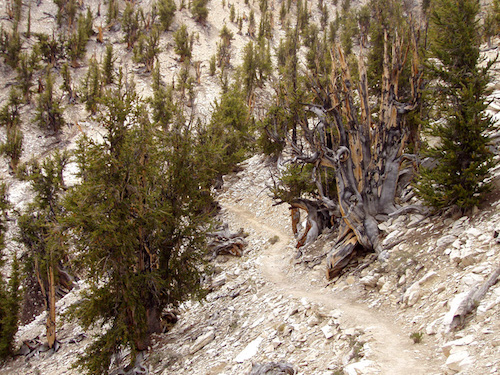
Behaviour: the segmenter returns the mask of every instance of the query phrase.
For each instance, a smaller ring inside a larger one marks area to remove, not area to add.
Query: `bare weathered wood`
[[[326,228],[330,226],[330,216],[328,208],[318,202],[306,199],[296,199],[290,203],[291,208],[296,210],[301,209],[307,212],[307,220],[306,227],[302,235],[298,240],[296,247],[299,248],[314,242],[322,231]]]
[[[238,232],[231,233],[227,224],[224,224],[223,228],[220,230],[209,234],[209,236],[213,238],[209,243],[208,246],[209,251],[212,253],[212,258],[216,258],[219,254],[227,254],[235,256],[243,256],[243,250],[248,244],[244,239],[244,231],[242,227]]]
[[[474,310],[476,309],[480,302],[486,294],[490,287],[496,284],[500,276],[500,266],[493,271],[485,282],[477,285],[471,289],[456,308],[454,311],[450,311],[449,314],[451,314],[447,329],[448,331],[458,329],[464,325],[465,317]]]
[[[49,282],[48,305],[48,311],[46,325],[47,331],[47,341],[49,348],[53,348],[56,341],[56,300],[55,287],[54,272],[52,266],[50,266],[48,278]]]
[[[355,254],[355,250],[358,243],[357,239],[353,231],[349,231],[344,237],[339,239],[336,243],[330,255],[327,260],[327,279],[331,279],[339,275],[342,270],[349,262]]]
[[[386,31],[384,41],[383,72],[379,111],[376,120],[371,115],[366,69],[363,53],[359,54],[359,84],[355,87],[345,56],[340,48],[332,49],[332,63],[331,86],[327,91],[317,86],[318,98],[324,105],[307,105],[306,110],[314,115],[319,122],[313,126],[307,121],[300,121],[304,140],[308,143],[308,147],[300,146],[289,136],[288,141],[295,155],[295,161],[314,165],[313,181],[317,185],[320,197],[318,201],[328,208],[331,216],[336,214],[342,218],[343,226],[339,239],[329,254],[327,276],[337,275],[352,257],[357,244],[380,255],[385,255],[379,239],[378,219],[399,210],[395,203],[402,163],[410,157],[404,154],[409,139],[409,130],[406,126],[406,115],[417,107],[420,97],[421,72],[416,48],[418,33],[412,29],[407,39],[397,36],[390,43]],[[315,177],[319,166],[333,168],[336,176],[337,202],[332,204],[333,200],[323,192],[321,182]],[[399,81],[409,55],[412,59],[411,96],[404,103],[399,96]],[[314,227],[314,220],[308,220],[310,229]],[[409,181],[405,175],[405,185]],[[303,244],[308,241],[302,238]]]

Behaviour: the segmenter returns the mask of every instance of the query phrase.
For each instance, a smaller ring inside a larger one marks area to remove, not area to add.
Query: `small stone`
[[[351,275],[346,278],[346,283],[349,285],[353,285],[356,281],[355,277]]]
[[[437,277],[438,279],[438,274],[434,271],[428,271],[418,282],[420,286],[421,284],[421,286],[428,282],[435,280]]]
[[[466,346],[470,344],[474,341],[474,339],[472,335],[467,335],[465,337],[445,343],[442,347],[443,354],[447,357],[451,354],[452,349],[457,347]]]
[[[328,339],[332,338],[335,334],[335,330],[332,326],[328,325],[325,326],[321,328],[321,329],[323,333],[324,334],[326,339]]]
[[[478,237],[483,233],[482,231],[476,228],[470,228],[465,231],[465,233],[470,237],[476,238]]]
[[[350,364],[345,367],[344,368],[344,373],[347,375],[364,375],[379,374],[379,370],[375,368],[375,362],[374,362],[370,360],[362,360],[362,361]]]
[[[251,358],[257,354],[259,347],[263,340],[263,337],[259,336],[254,340],[247,345],[238,355],[235,359],[235,362],[241,363]]]
[[[469,353],[465,350],[461,351],[459,351],[450,355],[447,359],[446,362],[446,366],[451,370],[458,372],[463,371],[469,367],[473,362],[473,360],[469,355]]]
[[[452,235],[446,235],[437,240],[436,245],[437,250],[439,250],[443,249],[454,242],[457,238],[456,236]]]
[[[426,328],[426,334],[430,336],[430,335],[434,335],[437,333],[438,329],[437,330],[438,326],[442,323],[442,318],[438,318],[429,324]]]
[[[398,286],[401,286],[405,284],[406,282],[406,276],[403,274],[398,281]]]
[[[382,245],[385,246],[386,246],[391,243],[397,238],[401,236],[401,232],[397,230],[396,230],[392,232],[383,240]]]
[[[378,275],[368,275],[360,279],[360,283],[366,287],[369,288],[374,288],[378,285],[377,284],[379,277]]]
[[[206,333],[198,337],[192,346],[190,350],[190,354],[194,354],[195,353],[201,349],[215,339],[215,330],[211,330]]]
[[[460,266],[464,267],[464,268],[473,264],[477,263],[479,260],[478,254],[472,249],[470,248],[465,248],[461,250],[460,255]]]
[[[461,253],[459,249],[452,249],[449,254],[450,260],[452,264],[457,265],[460,263],[461,259]]]
[[[310,317],[308,318],[307,323],[309,327],[312,327],[319,324],[321,322],[316,314],[314,314]]]
[[[410,286],[406,291],[403,296],[403,303],[410,307],[416,304],[416,302],[420,299],[421,295],[421,290],[419,282],[416,282]]]
[[[387,223],[385,222],[383,222],[378,224],[378,227],[380,231],[387,231],[387,230],[389,227]]]

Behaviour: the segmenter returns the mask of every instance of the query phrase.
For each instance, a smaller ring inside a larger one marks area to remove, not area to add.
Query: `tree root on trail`
[[[245,234],[242,227],[238,232],[232,233],[229,230],[227,224],[224,224],[222,229],[208,235],[214,239],[208,244],[208,248],[212,255],[212,260],[216,258],[219,254],[227,254],[240,257],[243,255],[243,249],[249,244],[244,240]]]

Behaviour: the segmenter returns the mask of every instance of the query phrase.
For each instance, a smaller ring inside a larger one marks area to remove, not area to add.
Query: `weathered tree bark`
[[[402,162],[410,157],[403,153],[408,143],[409,131],[406,126],[406,115],[417,107],[420,97],[419,92],[421,73],[418,66],[417,45],[417,33],[413,31],[410,36],[411,40],[404,43],[400,37],[392,42],[392,50],[389,54],[387,34],[385,34],[384,63],[380,107],[376,121],[370,112],[367,75],[362,52],[359,59],[359,82],[356,94],[348,65],[340,48],[332,52],[332,84],[329,90],[318,88],[317,95],[323,105],[308,105],[306,109],[317,117],[318,123],[311,129],[309,122],[305,121],[301,122],[304,137],[308,144],[307,153],[291,139],[287,139],[296,153],[298,162],[314,164],[316,168],[321,166],[331,168],[335,171],[338,202],[334,206],[320,190],[321,200],[332,209],[337,206],[342,219],[339,237],[328,257],[327,278],[334,278],[353,256],[355,248],[359,245],[368,250],[375,251],[381,258],[386,256],[380,243],[377,217],[384,216],[396,211],[395,199]],[[398,96],[398,85],[409,51],[413,51],[411,87],[411,98],[404,104]]]
[[[298,240],[296,247],[299,248],[314,242],[323,230],[331,225],[330,216],[326,208],[317,202],[306,199],[295,199],[290,205],[292,210],[296,210],[301,209],[307,212],[307,224],[302,235]],[[294,235],[296,230],[294,229]]]
[[[244,239],[244,231],[242,227],[237,233],[231,233],[228,228],[227,224],[224,224],[223,228],[219,231],[211,233],[210,235],[214,239],[208,244],[208,248],[212,253],[212,258],[216,258],[220,254],[228,254],[240,257],[243,255],[243,250],[248,244]]]
[[[54,272],[52,266],[50,266],[49,269],[48,281],[49,279],[48,309],[47,320],[46,324],[47,332],[47,340],[49,348],[53,348],[55,344],[56,340],[56,300],[55,287]]]
[[[464,325],[465,317],[470,313],[476,309],[482,299],[486,294],[490,287],[496,284],[500,276],[500,266],[493,271],[485,282],[474,287],[466,294],[459,305],[454,309],[449,311],[445,318],[446,331],[451,331],[461,327]]]

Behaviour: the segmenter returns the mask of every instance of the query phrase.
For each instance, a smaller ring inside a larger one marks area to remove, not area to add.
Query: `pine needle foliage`
[[[82,80],[80,86],[79,94],[81,99],[85,104],[87,110],[93,115],[97,112],[98,107],[100,99],[102,95],[103,89],[103,79],[101,70],[97,61],[94,57],[90,60],[88,69],[86,74]]]
[[[195,21],[199,23],[204,24],[208,16],[209,11],[208,10],[207,6],[208,4],[208,0],[193,0],[191,3],[191,12]]]
[[[210,154],[215,169],[215,173],[218,178],[232,171],[236,164],[244,160],[250,150],[253,140],[251,136],[251,125],[252,121],[248,107],[246,103],[245,96],[240,88],[234,85],[226,92],[222,94],[220,101],[215,103],[215,107],[210,122],[204,131],[200,132],[200,138],[203,143],[211,148]]]
[[[30,104],[32,91],[30,90],[33,85],[33,81],[34,75],[39,67],[39,55],[37,49],[38,48],[34,48],[29,55],[25,52],[21,52],[19,55],[19,62],[17,68],[17,85],[20,89],[22,93],[23,97],[25,103]]]
[[[168,31],[173,21],[175,16],[176,6],[174,0],[159,0],[156,5],[157,9],[162,30],[164,31]]]
[[[55,96],[54,87],[53,88],[54,83],[50,66],[49,66],[46,73],[44,90],[39,94],[37,102],[35,121],[39,126],[42,129],[52,133],[58,133],[64,125],[65,121],[63,115],[63,109],[60,104],[60,100]]]
[[[114,80],[114,64],[116,59],[113,55],[113,48],[112,44],[107,44],[103,62],[102,64],[103,82],[106,85],[112,84]]]
[[[63,171],[69,161],[69,154],[65,152],[56,152],[53,156],[41,161],[33,160],[26,164],[19,167],[18,176],[25,180],[29,181],[34,194],[34,200],[20,217],[18,221],[19,231],[19,241],[27,248],[27,256],[24,263],[24,271],[26,275],[36,275],[44,301],[47,314],[47,340],[50,348],[54,345],[56,338],[56,330],[55,289],[60,280],[58,271],[61,267],[67,254],[66,242],[59,219],[64,215],[61,199],[65,189]]]
[[[10,160],[10,166],[12,171],[15,171],[22,153],[23,134],[20,127],[21,120],[20,115],[20,109],[21,101],[20,94],[17,89],[12,89],[9,94],[9,99],[7,103],[0,111],[0,125],[6,127],[6,141],[0,144],[0,154],[7,156]]]
[[[173,34],[175,44],[174,48],[174,52],[179,56],[181,62],[188,61],[191,59],[192,51],[192,45],[188,30],[186,25],[182,24]]]
[[[153,70],[152,77],[152,81],[153,97],[148,100],[152,111],[152,119],[154,123],[162,127],[163,131],[168,131],[175,117],[178,110],[177,106],[174,103],[172,92],[173,91],[172,87],[166,87],[161,79],[160,70],[160,63],[157,61]]]
[[[14,254],[11,269],[10,280],[7,282],[0,271],[0,362],[12,355],[14,350],[14,337],[17,331],[18,325],[18,316],[20,303],[19,290],[20,281],[19,272],[19,264],[16,256]],[[0,269],[4,267],[5,262],[4,257],[5,243],[5,239],[7,212],[10,206],[7,196],[7,187],[3,182],[0,186]]]
[[[140,102],[132,84],[124,85],[118,76],[116,89],[108,92],[103,100],[102,123],[106,131],[103,143],[84,138],[80,141],[76,156],[80,171],[81,183],[70,190],[66,200],[68,214],[67,225],[75,235],[75,246],[79,249],[77,263],[86,273],[91,286],[84,294],[83,300],[72,308],[72,314],[84,327],[99,326],[104,331],[88,348],[77,364],[92,374],[107,374],[114,354],[129,348],[132,354],[131,364],[137,352],[148,348],[151,333],[161,332],[160,316],[164,306],[175,306],[188,297],[201,297],[200,278],[201,262],[204,252],[204,228],[208,216],[200,214],[200,193],[194,143],[190,131],[178,120],[167,133],[149,120],[145,106]]]
[[[160,52],[159,44],[160,32],[157,26],[153,26],[150,32],[146,34],[141,34],[133,50],[134,54],[134,61],[144,64],[146,72],[150,72],[153,68],[154,63],[157,57]]]
[[[22,41],[19,33],[17,29],[17,24],[13,23],[12,32],[10,33],[4,30],[3,25],[0,28],[0,53],[4,58],[5,63],[14,69],[16,68],[19,60],[19,52],[22,47]]]
[[[488,185],[485,181],[489,170],[493,165],[493,156],[488,147],[489,139],[487,132],[493,128],[492,120],[485,112],[487,105],[486,96],[488,92],[487,87],[490,78],[488,72],[491,62],[482,67],[479,50],[480,40],[478,18],[479,0],[439,0],[434,3],[431,12],[431,50],[434,61],[428,65],[435,81],[433,88],[442,118],[431,127],[430,132],[433,136],[439,137],[439,144],[429,149],[427,153],[439,163],[434,169],[423,168],[416,186],[418,193],[430,205],[438,209],[455,205],[463,210],[467,210],[479,204],[483,196],[488,190]]]

